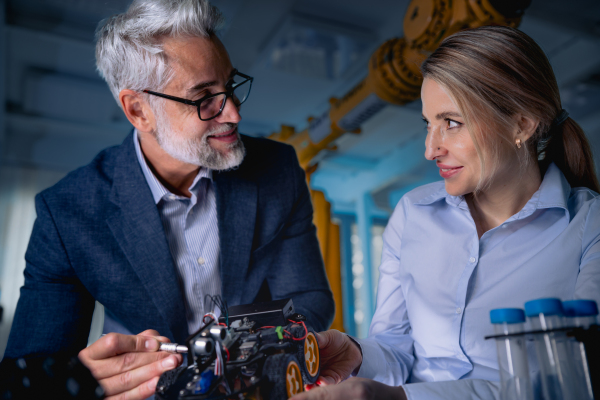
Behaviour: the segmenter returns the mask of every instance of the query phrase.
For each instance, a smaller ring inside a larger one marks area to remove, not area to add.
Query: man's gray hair
[[[98,71],[108,84],[111,91],[120,106],[119,94],[122,89],[141,91],[148,89],[161,91],[171,78],[171,72],[163,47],[164,39],[168,37],[208,37],[214,34],[222,21],[222,16],[219,10],[213,6],[206,0],[134,0],[125,13],[115,15],[101,22],[96,32],[96,63]]]

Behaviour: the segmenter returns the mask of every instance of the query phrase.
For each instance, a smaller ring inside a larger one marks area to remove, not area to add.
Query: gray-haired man
[[[297,311],[307,316],[310,324],[319,331],[328,327],[333,315],[333,300],[325,275],[312,220],[312,209],[304,175],[290,146],[238,135],[239,107],[248,96],[252,78],[234,69],[222,42],[213,34],[220,14],[204,0],[136,0],[126,13],[109,18],[98,31],[97,65],[135,130],[122,145],[101,152],[92,163],[68,175],[65,179],[36,197],[37,218],[26,256],[25,279],[5,357],[66,351],[79,352],[79,357],[101,383],[110,398],[145,398],[153,393],[159,375],[181,363],[181,357],[156,351],[160,341],[181,341],[200,327],[204,314],[215,307],[206,295],[221,296],[231,305],[292,297]],[[85,349],[95,299],[104,304],[109,331],[142,333],[138,335],[110,333]]]

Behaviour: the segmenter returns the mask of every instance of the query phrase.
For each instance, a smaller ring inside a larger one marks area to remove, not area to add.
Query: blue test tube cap
[[[528,317],[535,317],[540,314],[549,315],[557,315],[561,316],[564,314],[562,306],[562,302],[556,298],[544,298],[525,302],[525,312]]]
[[[490,311],[490,318],[492,324],[496,324],[509,323],[507,324],[521,323],[525,322],[525,314],[523,310],[518,308],[503,308],[501,309],[495,309]]]
[[[586,300],[580,299],[578,300],[564,301],[562,305],[564,310],[565,316],[572,317],[578,317],[595,316],[599,314],[597,304],[594,300]]]

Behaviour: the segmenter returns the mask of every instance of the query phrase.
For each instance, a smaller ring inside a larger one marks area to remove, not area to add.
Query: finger
[[[157,377],[166,371],[174,369],[179,363],[177,357],[174,355],[169,355],[168,357],[150,364],[113,376],[103,379],[99,381],[104,389],[107,396],[109,396],[130,391]]]
[[[334,385],[338,383],[336,379],[332,378],[334,377],[320,375],[317,382],[321,386]]]
[[[170,356],[172,354],[165,352],[155,352],[151,353],[128,353],[102,360],[93,361],[88,368],[97,380],[108,378],[149,365],[162,360]],[[178,354],[173,356],[177,359],[178,365],[181,364],[182,356]]]
[[[343,334],[340,331],[333,329],[321,332],[315,334],[320,349],[323,349],[338,342],[343,342],[345,338]]]
[[[109,358],[118,355],[131,352],[156,352],[159,348],[159,342],[155,338],[133,335],[126,335],[115,333],[109,333],[98,340],[93,344],[80,352],[80,359],[83,352],[83,357],[90,360],[100,360]]]
[[[150,329],[142,332],[137,335],[140,336],[152,337],[156,339],[160,342],[166,343],[170,343],[171,341],[168,337],[162,336],[160,335],[158,331]]]
[[[140,400],[145,399],[155,394],[156,385],[159,379],[160,378],[156,377],[142,384],[137,387],[126,392],[111,396],[106,397],[105,400]]]
[[[315,388],[308,391],[302,392],[292,397],[290,400],[321,400],[326,398],[326,393],[323,388]]]
[[[145,336],[160,336],[159,332],[155,330],[151,329],[149,329],[139,333],[138,335]]]

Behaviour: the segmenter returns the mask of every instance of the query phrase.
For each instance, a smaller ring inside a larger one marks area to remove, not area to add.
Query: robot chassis
[[[227,317],[221,317],[218,322],[214,317],[198,331],[186,339],[188,364],[163,374],[158,382],[155,397],[160,400],[270,399],[274,400],[287,399],[316,383],[320,370],[319,348],[314,331],[305,325],[303,315],[295,313],[292,299],[230,307]]]

